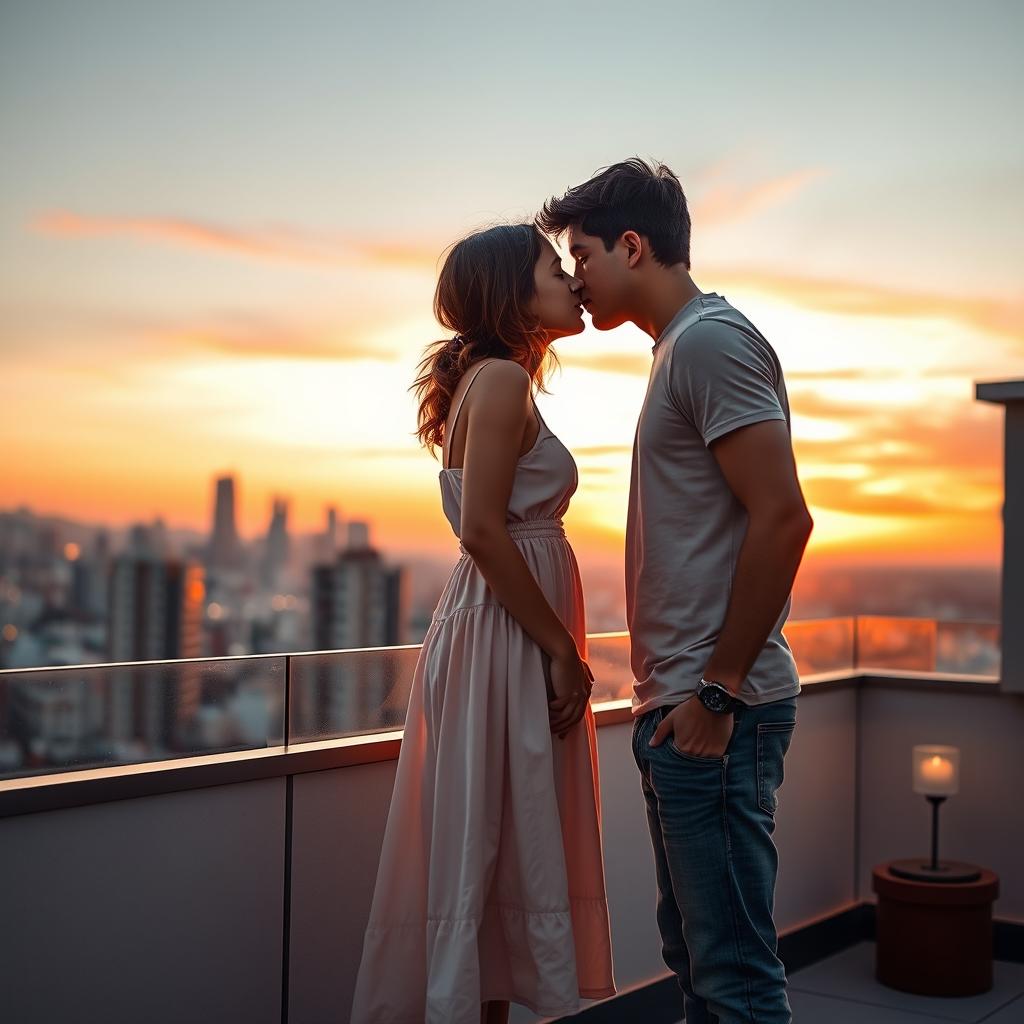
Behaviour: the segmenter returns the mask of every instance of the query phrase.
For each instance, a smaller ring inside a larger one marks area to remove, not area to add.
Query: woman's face
[[[579,297],[581,282],[563,270],[560,258],[549,241],[545,240],[541,248],[541,254],[534,269],[535,292],[530,305],[531,311],[538,317],[541,329],[547,334],[549,340],[582,332],[585,326],[582,316],[582,307]]]

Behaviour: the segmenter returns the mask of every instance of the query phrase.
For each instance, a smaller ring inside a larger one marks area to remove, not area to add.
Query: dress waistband
[[[507,524],[507,530],[512,539],[543,537],[566,537],[562,517],[552,517],[511,522]],[[460,550],[463,554],[467,553],[460,539],[459,546]]]

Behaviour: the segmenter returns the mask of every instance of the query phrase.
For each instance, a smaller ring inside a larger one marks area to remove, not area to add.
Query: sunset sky
[[[1022,7],[1018,3],[698,4],[452,4],[226,3],[23,3],[0,6],[0,314],[2,470],[0,505],[118,525],[162,515],[171,527],[209,525],[215,473],[236,473],[243,534],[265,531],[273,494],[290,496],[292,528],[319,528],[328,502],[345,518],[371,519],[374,541],[391,552],[454,549],[438,500],[438,463],[416,445],[412,379],[424,345],[440,336],[430,308],[439,254],[456,236],[498,220],[518,220],[604,165],[634,154],[666,161],[680,176],[692,207],[694,280],[724,295],[750,317],[776,348],[787,376],[800,477],[816,523],[812,552],[945,563],[998,562],[1001,541],[1002,409],[973,401],[974,381],[1024,376],[1024,140],[1020,131]],[[566,523],[582,559],[620,558],[633,434],[650,367],[651,339],[634,329],[587,332],[554,345],[564,367],[537,404],[579,463],[581,482]]]

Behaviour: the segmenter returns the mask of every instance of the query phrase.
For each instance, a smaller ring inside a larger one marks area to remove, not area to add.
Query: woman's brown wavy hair
[[[484,358],[499,357],[513,360],[524,367],[542,392],[549,360],[557,366],[557,359],[550,349],[538,319],[527,307],[535,292],[535,266],[542,253],[543,237],[532,223],[494,226],[471,234],[449,246],[434,294],[434,314],[438,322],[463,340],[460,346],[450,338],[432,342],[418,366],[419,375],[409,389],[415,389],[419,400],[417,437],[435,458],[444,440],[444,431],[455,387],[469,366]]]

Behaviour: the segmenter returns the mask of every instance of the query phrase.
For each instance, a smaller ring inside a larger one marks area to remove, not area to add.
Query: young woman
[[[463,551],[438,601],[416,665],[392,798],[352,1007],[352,1024],[471,1024],[506,1021],[511,1000],[547,1017],[575,1013],[581,997],[602,998],[615,994],[601,843],[596,733],[589,697],[593,679],[586,658],[584,602],[578,567],[561,522],[579,480],[572,456],[545,424],[532,398],[534,383],[541,391],[550,342],[583,331],[578,281],[565,273],[551,244],[529,223],[490,228],[462,239],[449,250],[434,296],[435,316],[456,337],[431,345],[413,385],[420,400],[418,436],[427,448],[441,447],[441,504]]]

